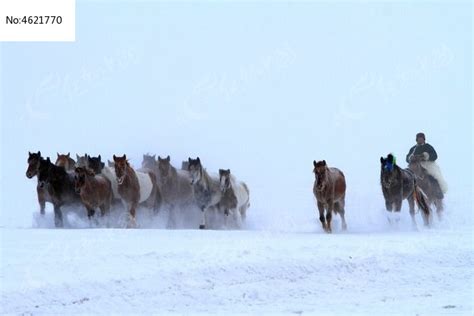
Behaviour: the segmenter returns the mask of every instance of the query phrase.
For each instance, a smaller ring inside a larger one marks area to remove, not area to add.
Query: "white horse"
[[[222,198],[222,194],[219,187],[219,178],[212,176],[203,168],[199,157],[196,159],[188,158],[189,166],[188,164],[189,175],[191,179],[191,184],[194,188],[193,191],[196,202],[202,213],[200,229],[206,229],[206,212],[211,209],[217,207]]]
[[[219,204],[219,208],[223,209],[226,216],[232,214],[236,221],[237,226],[240,228],[242,220],[245,220],[246,216],[246,212],[250,205],[249,190],[247,186],[244,182],[238,181],[228,168],[227,170],[219,169],[220,189],[222,193],[222,198]]]

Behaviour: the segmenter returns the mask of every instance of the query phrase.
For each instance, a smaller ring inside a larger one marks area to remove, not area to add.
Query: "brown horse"
[[[146,206],[152,208],[155,212],[158,212],[161,202],[161,195],[156,182],[156,178],[153,172],[139,172],[134,170],[130,165],[125,155],[118,157],[114,155],[113,158],[118,187],[118,192],[124,204],[129,211],[130,217],[127,227],[136,227],[136,209],[139,203],[143,203]]]
[[[89,219],[93,217],[95,213],[95,209],[100,208],[103,217],[110,209],[112,198],[112,190],[110,181],[102,175],[97,175],[90,169],[82,167],[77,167],[75,170],[75,190],[80,195],[82,202],[86,208]]]
[[[70,157],[70,153],[66,154],[61,154],[57,153],[57,158],[55,164],[58,166],[64,167],[66,171],[74,171],[75,166],[76,162]]]
[[[176,223],[175,218],[175,207],[186,207],[190,205],[194,202],[193,189],[189,180],[190,176],[188,171],[178,170],[170,164],[170,157],[168,154],[167,158],[158,157],[158,183],[163,199],[163,201],[169,209],[170,214],[167,226],[171,228],[175,226]]]
[[[408,167],[416,176],[416,183],[423,191],[426,194],[429,206],[433,203],[436,208],[438,218],[441,219],[444,208],[443,202],[444,194],[438,181],[432,176],[431,176],[423,166],[424,158],[418,155],[414,155],[410,161]]]
[[[64,168],[51,163],[49,157],[45,160],[41,158],[38,170],[39,187],[46,188],[53,203],[55,216],[55,227],[63,227],[62,213],[61,208],[63,205],[80,204],[81,200],[79,194],[76,193],[75,189],[74,176],[72,173],[68,173]]]
[[[323,229],[328,233],[332,233],[331,225],[332,213],[333,211],[341,216],[342,222],[342,230],[347,230],[347,225],[345,219],[345,198],[346,184],[344,175],[338,168],[329,168],[327,165],[325,160],[321,161],[313,161],[315,179],[313,189],[313,193],[317,200],[317,205],[319,212],[319,218],[322,224]],[[326,208],[326,216],[323,215]]]
[[[35,175],[37,177],[40,164],[40,160],[42,160],[41,153],[39,150],[37,153],[33,153],[29,152],[29,156],[27,160],[28,166],[26,173],[27,178],[32,179]],[[38,180],[36,189],[38,202],[40,206],[40,214],[43,215],[45,214],[45,203],[48,202],[52,203],[52,200],[49,194],[46,186],[39,186],[39,178]]]

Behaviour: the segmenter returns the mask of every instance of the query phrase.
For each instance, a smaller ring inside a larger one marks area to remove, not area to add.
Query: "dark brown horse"
[[[79,194],[76,193],[75,188],[74,174],[67,172],[64,168],[51,163],[49,156],[46,160],[42,159],[40,161],[38,172],[39,185],[42,189],[44,186],[47,190],[54,206],[55,222],[55,227],[62,227],[63,225],[61,206],[72,204],[80,204],[81,200]]]
[[[341,216],[342,222],[342,231],[347,229],[345,218],[345,198],[346,184],[344,175],[338,168],[329,168],[327,165],[325,160],[321,161],[313,161],[315,179],[313,189],[313,193],[317,200],[317,205],[319,212],[319,218],[322,224],[323,229],[328,233],[332,233],[331,223],[333,211]],[[326,217],[324,212],[326,209]]]
[[[113,158],[118,187],[118,192],[124,204],[129,211],[129,222],[127,227],[136,227],[136,209],[139,203],[142,203],[146,206],[152,208],[157,213],[161,204],[161,195],[157,185],[155,174],[151,171],[147,172],[139,172],[134,170],[130,165],[125,155],[118,157],[114,155]]]
[[[389,154],[387,158],[381,157],[380,160],[381,164],[380,179],[383,195],[385,199],[386,210],[391,213],[394,211],[396,215],[400,212],[403,200],[407,199],[412,220],[413,225],[416,227],[415,214],[415,201],[422,211],[422,216],[425,226],[429,226],[430,208],[428,204],[426,195],[420,187],[418,187],[415,175],[410,169],[403,169],[398,166],[393,155]]]
[[[38,175],[39,165],[40,167],[40,162],[43,158],[41,157],[41,153],[39,150],[37,153],[33,153],[29,152],[29,156],[27,160],[28,166],[26,173],[26,177],[30,179]],[[52,200],[48,193],[47,186],[40,186],[38,178],[36,190],[38,202],[40,206],[40,214],[43,215],[45,214],[45,203],[48,202],[52,203]]]
[[[83,204],[86,208],[89,219],[93,217],[97,208],[100,208],[103,217],[110,209],[112,198],[112,190],[110,181],[102,175],[96,175],[90,168],[78,167],[75,170],[75,190],[80,196]]]
[[[414,172],[416,176],[416,181],[417,185],[421,188],[426,195],[428,199],[429,205],[434,204],[436,208],[437,214],[439,219],[441,219],[444,208],[443,202],[444,194],[442,190],[438,181],[432,176],[431,176],[423,166],[424,158],[418,155],[414,155],[410,161],[408,166],[410,170]]]
[[[58,166],[64,167],[66,170],[67,171],[74,171],[75,166],[76,162],[70,157],[70,153],[66,154],[61,154],[57,153],[57,158],[55,164]]]

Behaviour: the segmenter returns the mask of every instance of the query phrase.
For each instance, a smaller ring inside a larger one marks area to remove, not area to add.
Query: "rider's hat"
[[[425,134],[421,132],[416,134],[416,139],[421,138],[423,138],[425,141],[426,137],[425,139]]]

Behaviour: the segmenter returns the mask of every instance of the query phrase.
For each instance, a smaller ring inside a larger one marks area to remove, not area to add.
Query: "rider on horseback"
[[[406,157],[407,163],[416,162],[420,162],[421,166],[425,169],[429,176],[431,176],[433,181],[437,182],[438,185],[443,194],[447,192],[447,185],[442,175],[439,167],[435,161],[438,157],[438,156],[434,148],[429,144],[425,142],[425,137],[424,133],[418,133],[416,136],[416,142],[417,144],[410,149]]]

